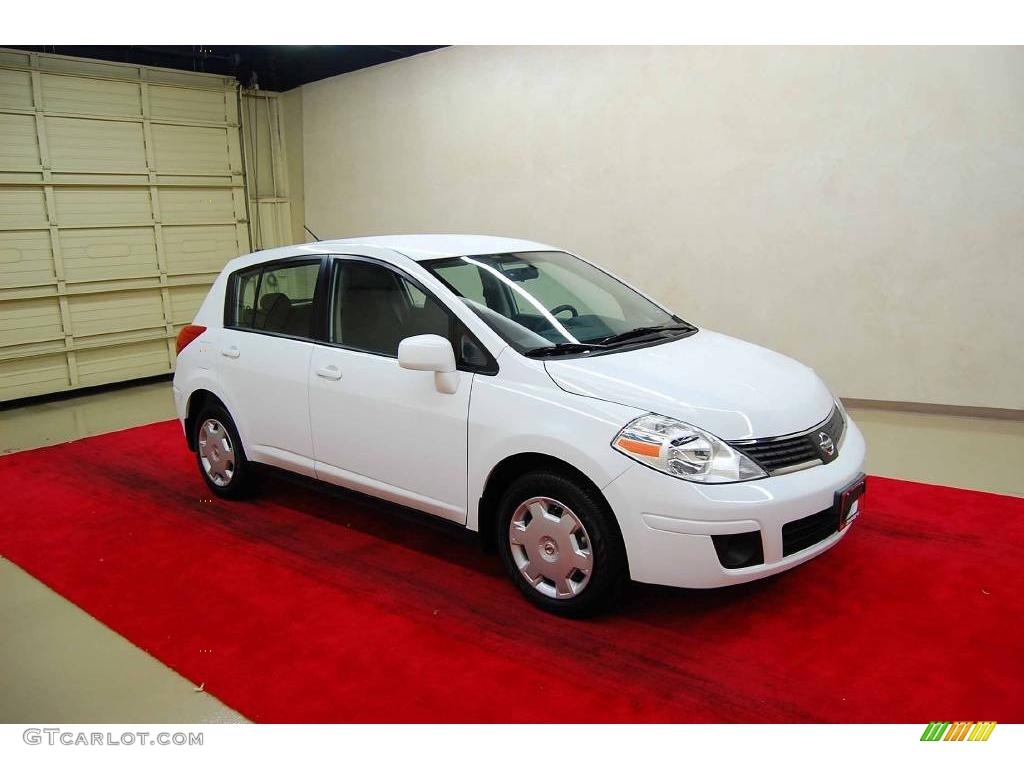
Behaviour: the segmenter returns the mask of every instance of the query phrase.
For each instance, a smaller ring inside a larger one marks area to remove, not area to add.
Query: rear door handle
[[[226,357],[236,359],[240,356],[240,351],[237,346],[232,346],[226,349],[222,349],[221,354]]]
[[[322,378],[330,380],[339,380],[343,377],[341,372],[335,365],[328,365],[328,366],[320,368],[315,371],[316,375]]]

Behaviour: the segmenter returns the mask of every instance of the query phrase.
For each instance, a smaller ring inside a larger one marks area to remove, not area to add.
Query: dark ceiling
[[[251,46],[183,45],[179,46],[7,46],[20,49],[128,63],[235,76],[244,86],[277,91],[285,91],[303,84],[439,48],[444,46],[405,46],[373,45],[351,46]]]

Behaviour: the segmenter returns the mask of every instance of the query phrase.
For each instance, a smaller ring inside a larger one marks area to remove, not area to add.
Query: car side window
[[[394,271],[383,266],[361,261],[338,261],[336,265],[332,283],[331,341],[352,348],[396,357],[399,342],[406,337],[429,333],[448,337],[449,325],[447,313],[437,302]],[[414,291],[423,302],[419,307],[413,298]]]
[[[315,291],[320,264],[316,261],[293,264],[273,264],[241,272],[233,276],[235,283],[233,290],[234,299],[233,316],[228,318],[230,326],[306,338],[312,336],[312,321]]]
[[[410,303],[417,308],[423,308],[425,305],[428,297],[426,293],[407,280],[402,280],[406,289]]]
[[[496,366],[490,356],[459,320],[449,313],[443,305],[417,285],[397,272],[384,266],[360,260],[335,261],[331,284],[329,340],[333,343],[359,350],[395,357],[401,339],[423,334],[437,334],[452,341],[458,362],[462,367],[473,370],[489,371]]]
[[[294,265],[287,265],[264,269],[260,283],[253,325],[254,329],[294,336],[309,337],[311,333],[314,295],[319,269],[319,262]]]
[[[228,325],[238,327],[251,327],[256,305],[256,298],[260,276],[262,269],[258,268],[238,273],[231,277],[235,284],[233,289],[234,303],[228,318]]]

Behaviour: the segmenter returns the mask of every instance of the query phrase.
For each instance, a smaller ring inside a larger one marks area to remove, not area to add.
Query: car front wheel
[[[499,507],[499,548],[505,568],[522,593],[534,604],[552,613],[573,617],[587,615],[607,606],[616,598],[627,578],[626,558],[618,528],[598,493],[577,480],[550,471],[537,471],[526,474],[511,484],[502,497]]]

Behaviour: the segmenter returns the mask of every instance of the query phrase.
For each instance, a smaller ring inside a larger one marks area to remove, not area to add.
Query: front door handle
[[[240,356],[240,351],[237,346],[232,346],[226,349],[222,349],[221,354],[226,357],[236,359]]]
[[[343,377],[341,371],[334,365],[328,365],[328,366],[320,368],[315,371],[317,376],[330,380],[339,380]]]

